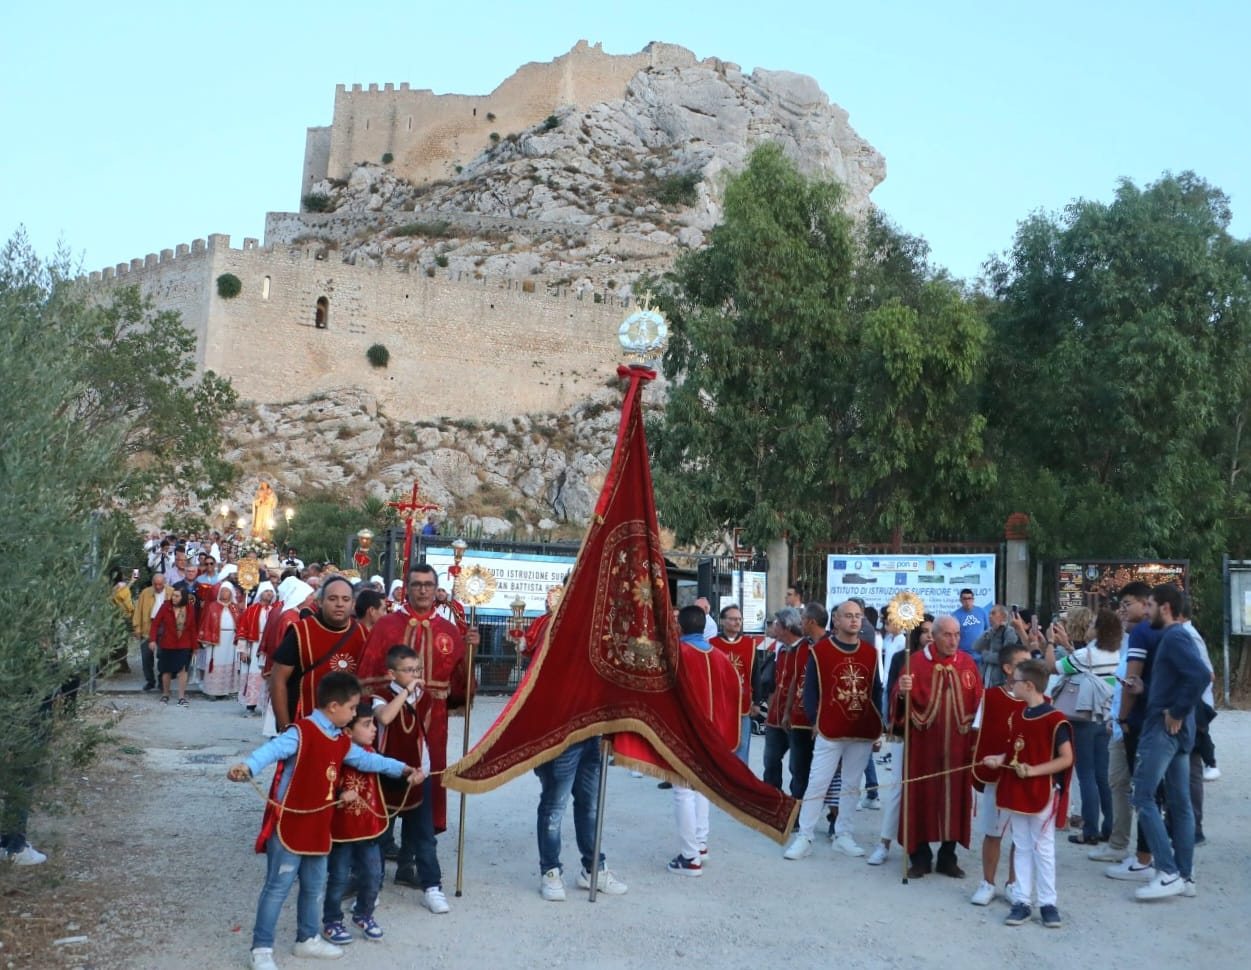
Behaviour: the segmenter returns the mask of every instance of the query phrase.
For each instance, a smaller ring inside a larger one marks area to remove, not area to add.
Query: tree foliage
[[[758,547],[784,533],[808,540],[887,538],[894,529],[923,533],[957,525],[964,502],[986,490],[994,474],[982,451],[983,422],[977,412],[975,395],[986,331],[982,317],[958,287],[927,266],[925,244],[874,215],[857,231],[841,208],[842,190],[835,182],[806,179],[773,144],[756,149],[743,173],[727,183],[723,223],[713,230],[709,247],[680,258],[671,277],[656,284],[673,332],[663,367],[672,386],[663,424],[652,437],[661,517],[683,539],[708,537],[737,524]]]

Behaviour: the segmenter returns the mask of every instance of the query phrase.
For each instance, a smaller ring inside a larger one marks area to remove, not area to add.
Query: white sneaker
[[[1176,895],[1181,895],[1185,892],[1186,882],[1178,873],[1167,875],[1158,872],[1151,881],[1135,890],[1135,898],[1139,900],[1151,900],[1167,898]]]
[[[866,861],[868,865],[878,866],[883,864],[888,860],[889,848],[879,843],[868,857]]]
[[[251,970],[278,970],[277,965],[273,958],[273,952],[272,948],[258,948],[250,950],[250,964]]]
[[[970,899],[971,904],[978,906],[988,906],[995,896],[995,887],[993,883],[983,880],[972,895]]]
[[[1202,773],[1203,782],[1212,782],[1221,779],[1221,772],[1218,766],[1204,766]]]
[[[567,898],[561,870],[553,867],[542,874],[540,891],[543,899],[549,901],[563,901]]]
[[[18,866],[33,866],[45,863],[48,857],[28,844],[19,852],[11,852],[5,853],[5,858],[12,864]]]
[[[1108,845],[1100,845],[1089,850],[1087,854],[1087,858],[1092,861],[1102,862],[1119,863],[1123,862],[1127,856],[1127,850],[1118,850]]]
[[[796,860],[804,858],[808,856],[812,853],[812,840],[800,833],[795,833],[787,847],[784,853],[784,859],[791,860]]]
[[[862,810],[880,810],[881,806],[880,802],[880,798],[871,796],[867,793],[861,796],[858,802],[858,808]]]
[[[865,855],[865,850],[857,844],[852,836],[844,834],[836,837],[833,842],[833,849],[851,857],[861,857]]]
[[[423,893],[420,900],[421,904],[433,914],[445,914],[449,912],[450,908],[445,895],[440,887],[427,888]]]
[[[609,895],[624,895],[628,890],[628,886],[620,880],[609,870],[605,869],[600,870],[597,881],[597,892]],[[577,884],[580,888],[589,890],[591,883],[590,875],[586,870],[581,870],[577,878]]]
[[[294,956],[305,958],[334,959],[342,958],[344,952],[343,948],[330,943],[319,936],[315,936],[308,939],[296,942],[293,948]]]
[[[1144,865],[1139,863],[1135,855],[1130,855],[1118,865],[1110,866],[1105,869],[1105,875],[1110,878],[1125,881],[1134,881],[1149,882],[1155,878],[1157,874],[1155,869],[1150,864]]]
[[[1194,879],[1184,879],[1184,888],[1181,894],[1183,897],[1192,898],[1197,897],[1197,888]]]
[[[1005,884],[1004,897],[1009,903],[1013,903],[1015,900],[1017,885],[1015,882],[1009,882]]]

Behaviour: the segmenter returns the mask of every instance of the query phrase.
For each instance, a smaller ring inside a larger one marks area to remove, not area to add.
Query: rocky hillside
[[[850,127],[846,112],[832,103],[812,78],[788,72],[759,70],[744,75],[737,65],[710,59],[695,65],[642,70],[630,81],[625,98],[584,107],[567,107],[524,132],[494,133],[479,155],[445,181],[416,186],[401,180],[380,165],[360,165],[348,180],[317,182],[310,194],[321,213],[270,219],[265,241],[319,243],[348,262],[395,260],[472,276],[540,277],[539,284],[605,290],[627,297],[630,283],[644,269],[663,269],[681,249],[701,246],[721,215],[721,200],[727,174],[741,168],[751,148],[765,141],[778,142],[805,172],[839,179],[846,186],[849,209],[859,212],[869,205],[869,192],[886,177],[883,157]]]

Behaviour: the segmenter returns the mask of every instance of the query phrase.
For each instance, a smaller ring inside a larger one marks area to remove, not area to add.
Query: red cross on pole
[[[441,507],[436,504],[424,503],[419,500],[419,483],[414,481],[411,497],[408,501],[389,501],[387,505],[396,509],[400,516],[405,522],[405,542],[401,561],[400,578],[407,581],[408,566],[411,556],[411,547],[414,521],[419,514],[434,511],[441,511]]]

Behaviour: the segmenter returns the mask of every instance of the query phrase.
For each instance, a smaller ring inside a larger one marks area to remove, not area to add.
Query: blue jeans
[[[1138,814],[1139,829],[1144,833],[1153,858],[1153,866],[1158,872],[1168,875],[1180,874],[1187,879],[1192,877],[1194,844],[1194,821],[1189,788],[1189,754],[1191,725],[1184,725],[1177,735],[1168,734],[1161,718],[1145,725],[1137,746],[1137,761],[1134,770],[1132,804]],[[1155,793],[1162,780],[1164,786],[1166,807],[1171,821],[1172,835],[1171,841],[1155,799]]]
[[[396,816],[401,824],[400,847],[397,858],[397,870],[416,866],[418,880],[423,890],[441,886],[441,871],[437,856],[437,845],[432,815],[433,783],[431,777],[423,780],[423,800],[419,806]]]
[[[589,873],[592,867],[598,806],[598,790],[601,776],[599,743],[600,738],[587,739],[572,746],[556,758],[533,769],[542,787],[537,813],[537,838],[541,873],[553,869],[564,871],[560,859],[562,844],[561,828],[565,809],[571,794],[573,798],[575,834],[583,870]],[[598,866],[603,867],[605,856],[601,853]]]
[[[1100,836],[1109,838],[1112,828],[1112,795],[1109,779],[1108,731],[1105,722],[1072,720],[1076,772],[1081,796],[1083,824],[1082,834],[1088,841]]]
[[[357,891],[352,916],[361,918],[372,917],[383,878],[382,851],[380,838],[370,840],[335,843],[328,858],[328,875],[322,914],[323,925],[343,921],[342,899],[355,873]]]
[[[782,791],[783,774],[782,769],[782,759],[789,749],[790,741],[788,732],[780,727],[766,725],[764,746],[762,780],[767,784]]]
[[[878,783],[875,761],[875,752],[871,752],[864,775],[864,786],[866,789],[865,796],[868,801],[876,800],[879,796]]]
[[[750,715],[744,715],[741,719],[741,726],[740,743],[735,753],[738,758],[745,764],[749,764],[749,752],[750,746],[752,721]]]
[[[297,942],[317,936],[321,928],[319,919],[327,878],[327,855],[300,855],[290,852],[281,845],[277,834],[272,834],[266,844],[267,866],[266,879],[259,898],[251,948],[273,948],[277,922],[283,905],[298,876],[300,882],[297,904]]]

